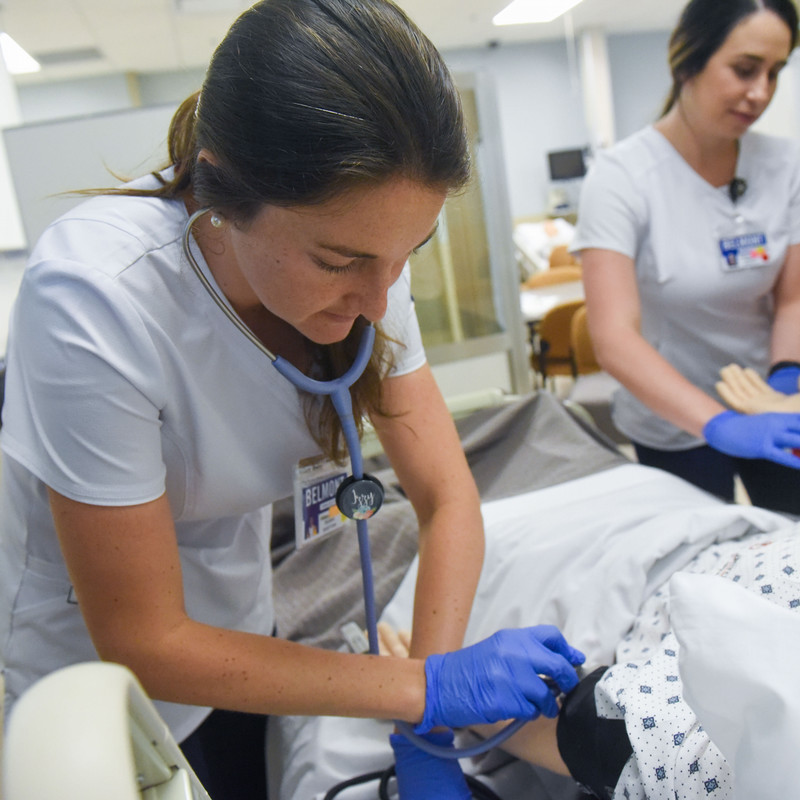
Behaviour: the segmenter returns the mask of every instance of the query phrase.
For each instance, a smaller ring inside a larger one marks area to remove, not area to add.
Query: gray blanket
[[[548,487],[595,473],[627,462],[611,441],[572,414],[552,394],[542,392],[511,403],[482,410],[456,422],[468,460],[483,500],[488,501]],[[291,500],[276,505],[273,527],[273,547],[278,556],[273,576],[278,633],[283,638],[336,650],[344,643],[339,629],[346,621],[354,621],[363,628],[365,623],[359,555],[356,535],[337,534],[284,557],[280,557],[295,536]],[[369,531],[378,615],[394,594],[416,552],[418,529],[415,513],[403,494],[384,458],[380,457],[366,461],[364,470],[379,477],[387,489],[386,502],[370,521]]]

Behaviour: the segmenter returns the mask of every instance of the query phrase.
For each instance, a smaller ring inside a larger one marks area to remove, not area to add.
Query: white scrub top
[[[726,187],[713,187],[694,171],[661,133],[650,126],[598,155],[582,187],[577,230],[571,249],[601,248],[618,252],[634,259],[641,304],[642,336],[690,381],[714,397],[720,369],[730,363],[749,366],[764,374],[768,368],[773,309],[772,291],[790,245],[800,242],[800,143],[751,132],[742,137],[736,175],[747,182],[744,194],[734,203]],[[662,419],[622,387],[614,399],[614,421],[618,428],[637,443],[664,450],[682,450],[704,443]]]
[[[320,452],[306,428],[299,393],[231,323],[204,290],[181,250],[181,238],[188,216],[182,202],[147,198],[102,196],[84,202],[49,227],[32,253],[13,313],[9,342],[6,391],[1,438],[3,457],[0,521],[0,645],[6,681],[6,709],[34,680],[64,665],[97,658],[71,587],[49,512],[46,487],[83,503],[117,506],[144,503],[167,493],[176,526],[188,615],[211,625],[266,634],[273,632],[269,541],[272,501],[291,495],[294,464]],[[406,270],[390,291],[384,330],[396,341],[394,375],[411,372],[426,362]],[[179,742],[200,723],[209,710],[160,702],[159,709]],[[192,250],[212,284],[213,279],[197,247]],[[152,188],[157,182],[149,176],[136,183]]]

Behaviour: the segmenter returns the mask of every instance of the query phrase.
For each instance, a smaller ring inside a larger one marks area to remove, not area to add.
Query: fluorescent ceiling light
[[[35,72],[41,70],[41,65],[31,56],[10,36],[6,33],[0,32],[0,52],[8,72],[13,75]]]
[[[582,0],[513,0],[510,4],[496,15],[493,19],[493,25],[505,25],[550,22],[578,4]]]
[[[177,12],[183,14],[213,14],[218,13],[233,14],[237,14],[245,10],[252,3],[247,0],[173,0],[173,4]]]

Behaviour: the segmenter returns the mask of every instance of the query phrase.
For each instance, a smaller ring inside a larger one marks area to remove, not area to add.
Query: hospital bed
[[[557,624],[573,644],[587,653],[589,667],[613,662],[618,644],[638,619],[644,603],[675,571],[714,544],[760,532],[795,533],[796,523],[778,514],[746,506],[728,505],[663,472],[631,463],[585,419],[545,391],[470,413],[457,421],[465,451],[481,493],[487,536],[485,563],[466,637],[468,643],[484,638],[499,628],[544,623]],[[207,796],[131,673],[113,664],[87,664],[67,668],[40,681],[17,703],[5,747],[5,800],[142,797],[146,800],[206,800]],[[760,759],[800,748],[800,699],[795,677],[800,655],[800,618],[772,620],[737,596],[731,598],[711,587],[708,602],[699,605],[700,622],[708,618],[718,631],[740,628],[743,619],[762,636],[753,654],[725,653],[725,642],[697,626],[691,653],[699,679],[692,687],[700,707],[708,697],[711,711],[737,707],[710,676],[715,659],[746,665],[755,683],[726,681],[736,698],[757,698],[742,716],[750,730],[760,730],[760,747],[731,745],[731,752],[744,765],[753,753]],[[288,544],[295,538],[291,502],[275,505],[273,544],[278,635],[329,649],[348,649],[342,626],[365,623],[356,539],[341,532],[296,551]],[[336,783],[390,766],[389,722],[317,717],[286,717],[270,719],[268,754],[271,800],[321,800]],[[375,454],[365,466],[387,486],[386,504],[370,523],[377,604],[383,619],[397,628],[409,628],[416,563],[417,528],[414,514],[381,454]],[[575,800],[582,796],[575,783],[493,750],[462,765],[505,800]],[[348,789],[339,800],[375,800],[375,783]],[[774,710],[769,729],[759,728],[751,713],[764,706]],[[784,792],[756,792],[760,800],[791,796]],[[709,723],[725,730],[737,726],[709,715]],[[784,649],[775,655],[766,650],[780,639]],[[685,618],[697,604],[684,603]],[[693,584],[688,596],[695,600],[699,592]],[[776,665],[756,672],[753,664]]]
[[[502,628],[552,622],[563,630],[569,641],[588,655],[587,668],[613,663],[616,648],[636,620],[644,601],[678,569],[713,544],[762,531],[794,530],[794,522],[781,515],[747,506],[725,504],[676,477],[629,462],[610,441],[546,392],[471,414],[458,422],[465,451],[481,492],[487,535],[486,559],[466,637],[469,644]],[[391,765],[388,737],[392,723],[370,720],[287,716],[270,722],[269,753],[270,797],[280,800],[321,800],[335,784]],[[275,588],[279,636],[327,648],[348,649],[341,627],[351,622],[363,625],[358,558],[352,537],[338,536],[284,558],[275,567]],[[368,467],[389,489],[385,507],[370,521],[377,599],[382,619],[399,629],[410,628],[415,573],[416,523],[412,509],[395,485],[390,470],[377,457]],[[494,751],[461,764],[505,800],[572,800],[584,796],[574,782]],[[373,800],[377,795],[375,782],[343,791],[340,800]],[[275,537],[279,543],[289,515],[275,514]]]

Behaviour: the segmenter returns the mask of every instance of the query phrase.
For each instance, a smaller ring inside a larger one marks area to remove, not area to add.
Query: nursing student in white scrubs
[[[265,799],[264,739],[266,714],[327,714],[398,719],[413,723],[420,733],[475,721],[557,714],[557,705],[539,674],[553,675],[565,690],[577,682],[573,665],[582,659],[553,628],[518,629],[459,651],[482,562],[484,542],[479,500],[454,427],[425,359],[410,288],[407,258],[433,235],[445,197],[469,178],[469,154],[458,93],[438,52],[400,10],[387,0],[263,0],[240,16],[215,52],[201,91],[179,107],[170,129],[168,167],[112,191],[100,191],[51,225],[31,253],[13,314],[2,428],[3,471],[0,522],[0,643],[8,709],[35,680],[62,666],[98,658],[125,664],[138,676],[215,800]],[[369,417],[418,517],[420,558],[411,660],[320,651],[275,638],[270,575],[270,504],[293,494],[295,468],[308,457],[345,455],[338,418],[329,400],[300,393],[236,327],[205,290],[183,247],[186,233],[189,253],[220,296],[268,349],[316,379],[330,380],[349,369],[368,321],[378,326],[377,343],[365,373],[351,389],[358,424]],[[398,775],[406,774],[415,748],[398,756]],[[459,792],[464,782],[459,770],[448,782]]]
[[[800,439],[800,418],[794,414],[741,415],[724,407],[714,388],[722,368],[732,363],[757,370],[779,392],[797,393],[800,374],[800,143],[749,131],[771,101],[781,72],[797,42],[797,11],[791,0],[693,0],[685,8],[670,41],[669,59],[674,84],[661,119],[599,155],[584,184],[574,248],[581,252],[591,337],[601,365],[623,384],[614,401],[614,423],[633,441],[639,461],[675,473],[729,501],[734,497],[734,477],[738,472],[754,504],[800,514],[800,458],[791,452]]]

